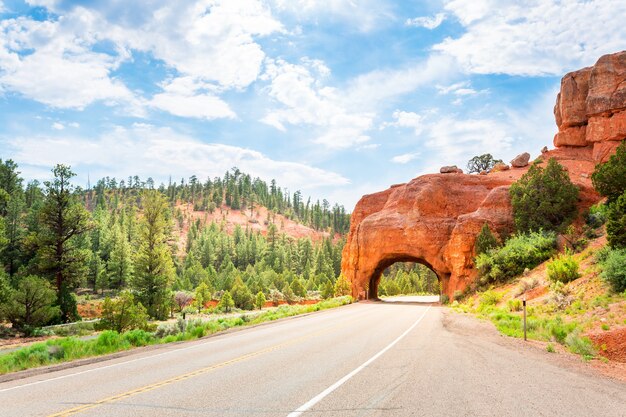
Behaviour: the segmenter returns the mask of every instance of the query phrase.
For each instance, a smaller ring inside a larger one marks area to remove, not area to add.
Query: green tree
[[[479,234],[476,239],[475,246],[475,251],[476,255],[481,255],[479,254],[485,253],[489,250],[498,246],[498,242],[496,238],[490,229],[487,223],[484,223]]]
[[[254,297],[249,289],[245,284],[240,277],[237,277],[231,290],[233,300],[236,307],[242,309],[249,310],[253,309],[254,303]]]
[[[61,308],[61,321],[66,322],[74,319],[71,304],[67,302],[69,293],[81,283],[86,275],[89,252],[85,248],[81,247],[79,237],[92,228],[89,214],[80,202],[70,181],[75,175],[68,166],[58,164],[52,171],[54,176],[53,180],[44,182],[45,188],[45,200],[40,215],[40,230],[37,237],[39,265],[41,270],[53,278],[57,291],[58,304]]]
[[[255,299],[255,305],[259,310],[263,308],[264,307],[266,302],[266,298],[263,292],[261,291],[259,291],[256,296]]]
[[[613,248],[626,248],[626,190],[616,201],[609,205],[606,227],[607,237],[608,244]]]
[[[148,322],[148,315],[146,309],[141,303],[136,301],[132,293],[128,291],[122,291],[116,299],[105,298],[102,310],[102,319],[100,323],[103,329],[115,330],[119,333],[129,330],[136,329],[146,329]]]
[[[198,310],[198,314],[202,310],[207,302],[211,300],[211,292],[209,286],[205,282],[201,282],[196,289],[194,295],[194,305]]]
[[[321,291],[321,297],[325,299],[332,298],[334,294],[334,288],[333,284],[330,280],[326,280],[322,286]]]
[[[479,173],[483,171],[487,171],[491,170],[496,163],[501,163],[503,160],[495,160],[491,154],[487,153],[479,156],[475,156],[468,161],[467,167],[468,173]]]
[[[167,212],[167,202],[161,194],[154,191],[144,193],[142,200],[143,206],[143,212],[138,239],[138,247],[135,259],[135,272],[131,281],[132,287],[137,293],[137,298],[147,309],[149,316],[159,319],[164,319],[167,315],[170,300],[169,289],[175,277],[175,273],[170,248],[167,243],[169,230]]]
[[[571,182],[566,170],[552,157],[544,170],[536,162],[529,169],[518,181],[511,185],[510,190],[511,200],[516,228],[520,232],[526,232],[543,230],[552,231],[557,231],[568,225],[574,217],[577,211],[576,205],[579,189]]]
[[[282,292],[283,298],[288,304],[292,304],[295,300],[295,295],[291,288],[287,282],[285,282],[281,292]]]
[[[334,287],[334,295],[337,296],[341,296],[350,295],[351,293],[351,284],[349,280],[342,274],[341,274],[337,280]]]
[[[20,280],[17,290],[12,291],[8,302],[0,304],[0,308],[4,317],[12,323],[13,327],[22,331],[28,334],[36,328],[48,323],[60,314],[60,308],[54,305],[56,298],[55,292],[48,281],[42,278],[31,275]]]
[[[306,297],[307,293],[306,289],[305,288],[300,279],[296,277],[292,282],[290,287],[295,295],[299,297]]]
[[[113,231],[112,238],[112,248],[109,259],[106,265],[107,274],[111,287],[119,289],[125,287],[128,283],[132,281],[133,269],[132,251],[131,246],[122,230],[119,226],[116,226]]]
[[[225,312],[230,312],[234,306],[234,302],[232,297],[229,291],[225,291],[222,296],[217,306],[217,308],[218,308]]]
[[[611,156],[607,162],[603,164],[598,164],[591,176],[593,185],[600,194],[608,198],[609,203],[615,202],[626,189],[626,139],[618,147],[615,154]]]

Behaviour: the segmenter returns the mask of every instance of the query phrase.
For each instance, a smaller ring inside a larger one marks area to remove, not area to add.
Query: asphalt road
[[[558,364],[547,355],[519,348],[519,344],[501,343],[498,337],[484,335],[480,326],[473,327],[473,321],[446,314],[441,307],[403,302],[394,303],[361,303],[202,340],[163,348],[107,361],[0,384],[0,415],[12,417],[62,415],[129,416],[439,416],[626,416],[626,384]]]

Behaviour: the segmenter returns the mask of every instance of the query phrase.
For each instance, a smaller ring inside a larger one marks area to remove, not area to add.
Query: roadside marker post
[[[524,337],[524,341],[527,341],[527,323],[526,302],[526,298],[524,297],[522,301],[523,301],[523,317]]]

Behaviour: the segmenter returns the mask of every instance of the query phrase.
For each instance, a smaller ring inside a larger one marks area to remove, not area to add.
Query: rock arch
[[[433,271],[437,276],[439,282],[445,281],[449,278],[449,274],[441,273],[436,272],[430,264],[423,259],[420,259],[407,254],[395,254],[397,255],[382,258],[370,276],[368,283],[366,285],[366,298],[374,299],[377,298],[378,293],[378,289],[383,272],[390,266],[396,263],[403,262],[412,262],[424,265]]]

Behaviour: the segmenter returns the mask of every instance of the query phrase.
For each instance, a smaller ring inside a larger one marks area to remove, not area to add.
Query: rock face
[[[441,173],[418,177],[406,184],[395,185],[387,190],[362,197],[353,211],[350,230],[342,259],[342,273],[352,282],[352,293],[355,298],[376,298],[380,276],[386,268],[396,262],[419,262],[431,268],[439,277],[444,293],[453,299],[456,291],[462,291],[478,277],[473,264],[475,238],[485,222],[492,230],[502,235],[513,231],[513,222],[508,187],[526,172],[529,154],[521,154],[512,161],[513,171],[505,164],[497,165],[488,175],[463,175],[457,167],[442,167]],[[554,140],[555,150],[542,149],[541,162],[554,158],[565,167],[572,181],[580,187],[579,205],[582,210],[599,201],[599,195],[594,191],[589,177],[598,161],[606,161],[626,135],[626,51],[615,54],[603,56],[595,66],[567,74],[563,79],[554,112],[559,131]]]
[[[566,74],[561,81],[561,90],[557,97],[554,113],[557,125],[559,130],[554,139],[554,146],[593,147],[593,156],[596,161],[605,161],[615,149],[620,141],[626,138],[626,50],[618,53],[602,56],[594,66]]]

